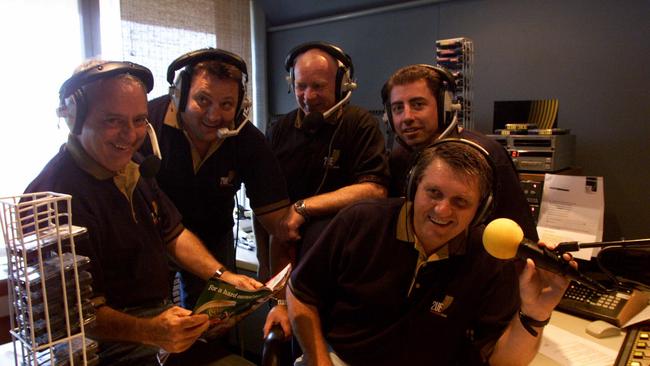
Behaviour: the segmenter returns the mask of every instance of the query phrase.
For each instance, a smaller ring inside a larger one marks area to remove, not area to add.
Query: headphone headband
[[[167,81],[171,86],[174,82],[175,72],[186,66],[193,66],[198,63],[209,60],[220,61],[232,65],[241,71],[244,79],[243,81],[244,85],[248,79],[247,67],[245,61],[239,56],[231,52],[220,49],[212,48],[206,48],[189,52],[179,57],[170,64],[167,71]]]
[[[147,68],[141,65],[131,62],[123,61],[121,62],[113,61],[108,62],[96,65],[82,71],[76,73],[63,83],[59,91],[60,100],[63,100],[82,87],[95,81],[107,78],[121,74],[130,74],[142,81],[146,88],[147,93],[153,89],[154,81],[151,71]]]
[[[87,69],[77,72],[64,82],[59,91],[59,107],[56,112],[60,117],[64,118],[72,134],[77,135],[81,133],[83,122],[85,119],[88,108],[86,94],[83,87],[93,82],[123,74],[128,74],[140,80],[144,85],[147,93],[153,89],[154,81],[151,71],[147,68],[141,65],[125,61],[120,62],[114,61],[110,61],[88,67]]]
[[[354,68],[351,57],[347,54],[339,47],[331,43],[320,41],[313,41],[311,42],[304,43],[293,48],[286,57],[284,66],[286,71],[290,72],[294,65],[297,57],[308,50],[315,49],[321,50],[327,53],[336,60],[342,63],[345,68],[349,69],[350,73],[350,78],[353,78],[354,74]]]

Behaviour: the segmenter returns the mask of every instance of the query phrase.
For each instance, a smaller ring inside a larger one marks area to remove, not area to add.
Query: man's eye
[[[117,118],[108,118],[104,120],[104,122],[107,126],[114,127],[119,127],[125,122],[121,119]]]
[[[392,113],[397,114],[402,112],[404,108],[403,107],[402,105],[393,105],[391,108]]]
[[[423,109],[425,105],[425,103],[423,102],[415,102],[412,104],[414,109],[419,110]]]
[[[428,192],[430,197],[435,200],[439,200],[443,198],[443,196],[441,192],[439,190],[435,189],[429,189]]]
[[[457,207],[463,209],[461,208],[465,208],[469,206],[469,202],[465,199],[459,198],[453,200],[453,204]]]
[[[209,98],[208,98],[204,96],[198,96],[196,99],[197,103],[201,106],[205,106],[209,105],[210,101]]]
[[[232,109],[234,104],[231,102],[225,102],[221,103],[221,108],[224,110],[228,110]]]
[[[148,122],[148,119],[144,117],[140,118],[135,119],[133,123],[135,127],[141,127],[145,126]]]

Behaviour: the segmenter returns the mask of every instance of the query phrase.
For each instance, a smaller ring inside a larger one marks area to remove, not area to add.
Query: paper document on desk
[[[553,360],[563,366],[610,366],[614,364],[617,356],[617,351],[613,350],[589,340],[578,336],[551,324],[545,327],[542,340],[539,351],[543,355]]]
[[[575,241],[583,243],[602,241],[604,209],[604,185],[602,177],[558,175],[546,174],[544,182],[543,192],[537,229],[540,240],[548,244],[554,244],[562,242]],[[574,257],[589,260],[595,253],[593,248],[583,249],[576,253],[572,253]]]

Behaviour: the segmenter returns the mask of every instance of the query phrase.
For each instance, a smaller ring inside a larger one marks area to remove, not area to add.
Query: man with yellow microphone
[[[490,254],[492,247],[514,241],[516,246],[521,240],[516,233],[502,233],[500,226],[495,228],[503,237],[491,238],[489,252],[482,242],[484,218],[489,216],[495,197],[493,164],[486,150],[469,140],[445,139],[424,150],[414,166],[408,180],[406,197],[363,201],[352,205],[339,213],[295,270],[289,283],[288,300],[290,320],[305,355],[296,364],[323,365],[393,365],[397,364],[484,365],[525,365],[533,359],[538,349],[543,328],[569,284],[569,278],[538,268],[531,259],[519,262],[497,258]],[[576,264],[567,255],[565,261],[575,269]]]

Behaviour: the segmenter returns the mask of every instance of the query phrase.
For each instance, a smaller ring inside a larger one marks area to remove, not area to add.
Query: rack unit
[[[459,125],[470,129],[474,129],[472,110],[472,79],[473,47],[472,41],[467,38],[462,37],[458,38],[446,39],[436,41],[436,62],[438,66],[446,68],[454,75],[456,82],[455,96],[454,101],[460,105],[461,109],[458,113],[458,119]]]
[[[10,331],[13,341],[15,365],[91,365],[98,362],[96,353],[97,343],[85,338],[85,327],[94,321],[94,309],[89,299],[92,293],[90,273],[85,270],[89,263],[89,258],[75,254],[75,238],[85,233],[87,229],[71,225],[71,196],[49,192],[43,192],[10,197],[0,198],[0,220],[6,246],[8,269],[8,287],[11,327]]]

